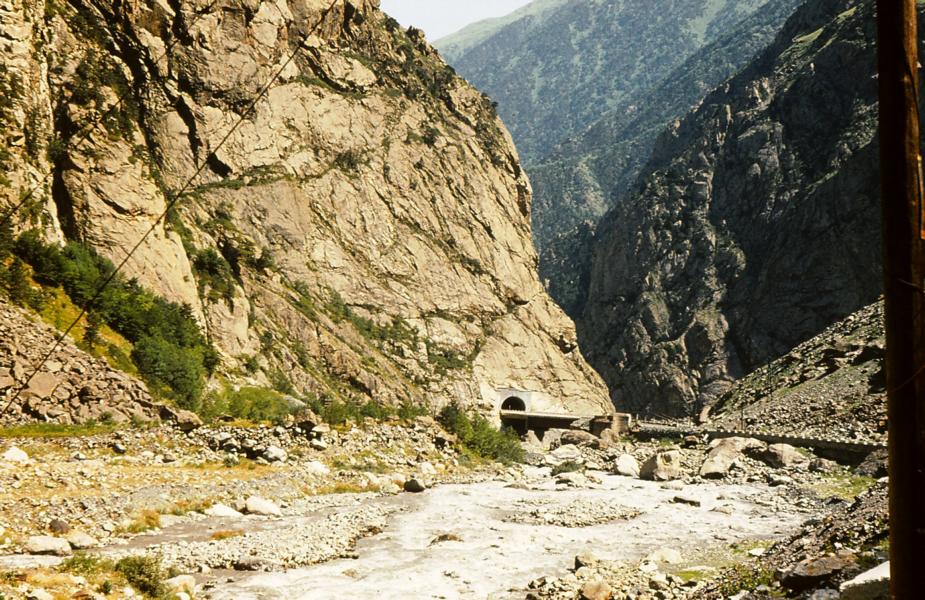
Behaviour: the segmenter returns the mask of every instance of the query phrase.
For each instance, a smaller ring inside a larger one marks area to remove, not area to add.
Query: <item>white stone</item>
[[[49,536],[33,536],[28,538],[24,546],[25,552],[29,554],[42,555],[69,556],[72,552],[71,546],[66,539]]]
[[[640,467],[638,462],[631,454],[622,454],[616,459],[614,467],[614,472],[619,475],[629,477],[638,478],[640,473]]]
[[[246,500],[245,507],[245,511],[250,514],[265,516],[281,516],[282,514],[280,508],[274,503],[264,498],[257,496],[252,496]]]
[[[283,449],[277,446],[270,446],[264,451],[263,456],[267,461],[274,462],[284,462],[287,460],[288,456],[287,452]]]
[[[238,518],[244,516],[240,512],[229,506],[219,503],[217,503],[203,511],[205,515],[214,517],[229,518]]]
[[[680,552],[671,548],[661,548],[649,554],[645,560],[656,564],[660,563],[677,564],[682,563],[682,556]]]
[[[96,539],[82,531],[71,531],[66,537],[67,540],[71,547],[76,550],[84,550],[98,547],[99,543]]]
[[[191,596],[194,595],[196,584],[195,578],[191,575],[180,575],[164,581],[167,588],[176,594],[185,593]]]
[[[852,579],[841,584],[840,588],[841,600],[876,600],[889,598],[890,568],[890,563],[887,561],[870,570],[863,573]]]
[[[30,459],[27,453],[15,446],[12,446],[2,455],[2,459],[6,462],[12,462],[19,463],[28,462]]]
[[[330,474],[330,468],[322,462],[318,461],[311,461],[305,464],[305,470],[310,474],[318,476],[322,476]]]

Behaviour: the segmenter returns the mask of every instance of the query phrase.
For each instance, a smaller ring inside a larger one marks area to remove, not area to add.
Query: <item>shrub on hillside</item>
[[[370,400],[364,403],[335,401],[326,403],[317,398],[311,398],[307,400],[309,406],[324,422],[334,426],[346,424],[348,421],[361,422],[368,417],[378,421],[383,421],[393,417],[405,420],[411,420],[421,416],[428,416],[429,412],[426,406],[415,404],[410,401],[405,401],[398,407],[383,404]]]
[[[469,413],[454,403],[446,406],[440,412],[438,420],[448,431],[456,435],[465,449],[478,457],[492,459],[506,464],[523,461],[525,453],[516,432],[508,428],[500,430],[494,427],[488,419],[476,413]]]
[[[257,422],[264,421],[279,423],[293,410],[283,395],[273,390],[255,387],[242,387],[238,390],[228,389],[208,395],[203,402],[200,412],[207,418],[211,419],[223,415],[228,415],[235,418]]]
[[[170,302],[141,287],[135,280],[127,280],[115,272],[115,265],[85,246],[71,241],[62,248],[44,243],[37,232],[27,232],[17,238],[12,252],[32,267],[35,280],[42,284],[62,288],[76,305],[91,312],[104,323],[133,343],[135,347],[131,357],[139,372],[152,388],[175,400],[181,407],[195,409],[199,406],[205,378],[218,364],[218,352],[203,335],[189,306]],[[108,280],[108,284],[100,291],[101,286]]]

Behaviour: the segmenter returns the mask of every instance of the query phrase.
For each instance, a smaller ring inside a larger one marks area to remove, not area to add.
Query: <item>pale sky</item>
[[[413,26],[423,30],[431,42],[459,30],[471,23],[488,18],[506,15],[527,4],[532,0],[381,0],[381,9],[405,26]]]

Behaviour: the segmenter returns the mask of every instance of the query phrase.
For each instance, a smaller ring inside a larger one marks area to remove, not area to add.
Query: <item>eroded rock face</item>
[[[166,297],[190,304],[223,355],[227,374],[248,365],[250,382],[337,398],[440,403],[456,400],[488,410],[497,402],[494,389],[513,388],[546,393],[548,409],[594,415],[611,409],[603,384],[579,354],[573,325],[549,299],[538,280],[530,230],[531,190],[511,141],[486,98],[451,73],[418,31],[402,32],[371,0],[302,0],[258,3],[224,0],[216,4],[136,2],[95,10],[80,5],[80,20],[69,6],[45,20],[40,7],[3,3],[0,18],[16,21],[19,42],[0,49],[0,59],[19,84],[9,121],[39,148],[28,161],[26,145],[16,151],[24,160],[0,189],[4,205],[13,201],[15,185],[53,174],[35,193],[49,238],[82,240],[117,263],[153,224],[151,234],[127,264],[127,273]],[[186,191],[164,224],[157,221],[174,195]],[[102,125],[84,136],[84,127],[109,112]],[[273,84],[248,113],[250,103],[270,80]]]
[[[788,22],[774,43],[742,72],[706,97],[696,111],[664,132],[636,188],[604,220],[598,229],[586,309],[579,323],[585,353],[610,384],[616,404],[629,410],[660,415],[695,416],[729,389],[732,382],[877,298],[881,284],[876,125],[876,58],[872,1],[827,0],[805,4]]]

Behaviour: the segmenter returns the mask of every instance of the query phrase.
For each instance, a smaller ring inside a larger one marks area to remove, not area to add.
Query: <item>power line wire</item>
[[[257,95],[206,158],[201,163],[176,194],[168,201],[164,210],[116,267],[99,286],[92,297],[82,308],[79,314],[57,338],[52,346],[32,370],[28,378],[18,385],[14,393],[0,412],[1,417],[19,397],[65,339],[100,297],[107,286],[111,283],[133,255],[156,229],[159,224],[169,213],[189,189],[191,185],[207,166],[210,158],[216,157],[217,153],[228,140],[297,56],[298,52],[304,48],[306,39],[317,30],[334,7],[341,0],[333,0],[331,4],[322,14],[318,21],[307,33],[303,35],[293,51],[282,65],[261,89]]]

